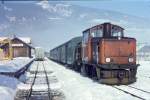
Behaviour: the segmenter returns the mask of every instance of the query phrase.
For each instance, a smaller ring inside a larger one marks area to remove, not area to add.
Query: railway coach
[[[36,47],[35,50],[35,60],[39,61],[43,61],[45,57],[44,51],[42,47]]]
[[[128,84],[132,83],[136,81],[136,76],[138,64],[136,64],[136,40],[135,38],[125,37],[124,34],[124,29],[120,26],[109,23],[104,23],[92,27],[85,30],[82,37],[78,37],[74,38],[67,42],[55,48],[50,51],[50,57],[51,59],[61,63],[66,64],[70,66],[74,69],[80,72],[84,75],[94,78],[96,78],[101,82],[99,83],[112,84]]]

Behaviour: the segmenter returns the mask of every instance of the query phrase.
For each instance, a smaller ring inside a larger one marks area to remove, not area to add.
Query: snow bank
[[[0,75],[0,100],[14,100],[15,92],[17,85],[18,84],[20,83],[17,79],[6,76]]]
[[[6,61],[0,61],[0,72],[15,72],[23,67],[32,60],[33,59],[31,59],[27,57],[20,57],[16,58],[12,59],[14,60]]]
[[[0,75],[0,98],[1,96],[0,100],[14,100],[15,92],[16,94],[16,89],[18,84],[23,84],[21,83],[16,79],[11,77]],[[14,60],[8,61],[0,61],[0,72],[15,72],[23,67],[32,60],[32,59],[24,57],[19,57],[17,58],[12,59]]]

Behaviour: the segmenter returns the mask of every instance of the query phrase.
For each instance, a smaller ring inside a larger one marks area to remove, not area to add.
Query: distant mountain
[[[150,53],[150,45],[145,45],[145,46],[138,50],[138,52],[143,53]]]
[[[149,42],[149,39],[146,37],[150,37],[150,27],[149,29],[150,24],[150,20],[139,17],[126,14],[114,11],[105,10],[101,10],[73,5],[72,5],[65,3],[51,2],[49,3],[46,1],[42,2],[34,3],[4,3],[6,4],[0,6],[0,36],[14,34],[21,36],[29,36],[33,39],[33,43],[36,45],[40,45],[46,49],[47,50],[51,49],[56,46],[76,36],[82,35],[82,31],[94,25],[109,21],[115,24],[117,24],[125,28],[126,30],[127,36],[135,37],[140,41],[145,41]]]

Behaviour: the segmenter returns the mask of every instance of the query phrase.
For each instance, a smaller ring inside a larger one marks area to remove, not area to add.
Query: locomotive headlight
[[[133,58],[129,58],[129,62],[133,62],[135,60]]]
[[[104,59],[107,61],[105,62],[110,62],[112,60],[109,58]]]

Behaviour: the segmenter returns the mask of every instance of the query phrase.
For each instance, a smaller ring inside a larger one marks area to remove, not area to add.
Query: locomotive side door
[[[93,42],[93,50],[91,51],[93,51],[92,55],[93,53],[93,63],[98,64],[99,60],[99,43],[97,42]]]

